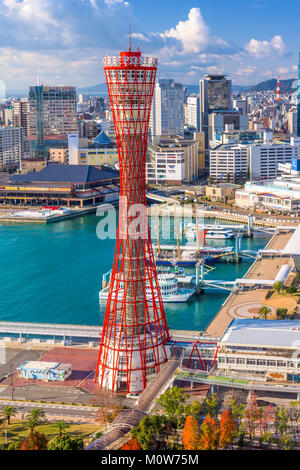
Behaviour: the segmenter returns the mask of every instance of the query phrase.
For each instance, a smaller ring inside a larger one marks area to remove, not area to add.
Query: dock
[[[264,304],[267,293],[269,289],[264,286],[247,290],[240,290],[236,292],[232,292],[209,324],[206,328],[206,334],[210,336],[222,337],[233,318],[250,318],[257,314],[260,306]],[[262,279],[273,279],[275,274],[279,271],[282,266],[290,263],[291,257],[288,255],[280,254],[280,256],[267,257],[255,260],[245,275],[243,279],[257,279],[258,283]],[[275,233],[267,245],[265,249],[274,250],[283,250],[293,234],[292,231],[287,233]]]

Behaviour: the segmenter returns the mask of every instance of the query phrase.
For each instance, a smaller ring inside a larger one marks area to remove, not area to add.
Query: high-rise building
[[[157,82],[155,87],[150,120],[150,131],[152,136],[157,135],[179,135],[183,136],[184,132],[184,87],[180,84],[171,79],[159,79]]]
[[[21,161],[24,155],[24,129],[19,127],[14,127],[11,126],[7,127],[0,127],[0,169],[16,169],[20,167]]]
[[[190,96],[187,98],[186,109],[186,116],[185,123],[188,125],[195,127],[196,131],[199,132],[200,130],[200,101],[199,97],[195,96]]]
[[[27,98],[23,98],[21,99],[13,102],[13,125],[16,127],[20,127],[24,128],[25,135],[26,137],[28,136],[29,126],[29,102]]]
[[[120,52],[120,57],[104,57],[104,67],[114,121],[119,157],[120,179],[120,194],[119,221],[114,262],[110,281],[109,292],[101,338],[96,375],[96,380],[100,386],[115,391],[120,389],[135,392],[142,391],[167,360],[169,355],[167,343],[169,335],[154,259],[146,208],[146,192],[145,167],[149,121],[157,67],[157,58],[142,57],[140,51],[133,52],[130,47],[128,52]]]
[[[38,86],[30,86],[29,91],[30,120],[29,135],[38,135],[41,119],[43,122],[43,131],[44,135],[66,134],[77,132],[76,99],[76,88],[69,86],[47,86],[42,85]]]
[[[231,92],[232,91],[231,80],[226,79],[226,75],[206,75],[205,78],[199,81],[200,105],[200,123],[201,131],[205,132],[206,140],[206,148],[208,148],[208,134],[209,136],[208,128],[209,124],[208,119],[209,114],[215,111],[228,111],[232,109]]]
[[[297,136],[300,137],[300,53],[299,53],[298,72],[298,79],[297,96]]]

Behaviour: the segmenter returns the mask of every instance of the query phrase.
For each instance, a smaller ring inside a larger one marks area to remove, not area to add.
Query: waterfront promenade
[[[219,337],[223,335],[233,318],[250,318],[258,314],[259,309],[264,303],[268,289],[264,288],[255,288],[250,290],[234,292],[230,295],[206,329],[206,334],[210,336]],[[290,256],[275,256],[256,260],[244,276],[245,279],[274,279],[281,267],[290,261]],[[266,247],[265,249],[280,250],[285,247],[292,235],[292,231],[288,233],[281,233],[275,234]]]

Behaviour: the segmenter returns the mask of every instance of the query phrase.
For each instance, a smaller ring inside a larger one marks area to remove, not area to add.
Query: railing
[[[159,60],[155,57],[147,57],[143,56],[138,58],[139,63],[135,64],[126,64],[130,67],[131,66],[152,67],[157,66]],[[124,66],[124,61],[122,57],[122,61],[119,56],[104,56],[103,59],[103,64],[105,67],[114,66]]]

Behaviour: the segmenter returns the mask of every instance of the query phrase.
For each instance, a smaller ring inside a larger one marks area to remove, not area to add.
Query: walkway
[[[264,288],[256,288],[249,290],[239,291],[230,295],[206,329],[207,335],[221,338],[235,315],[239,318],[241,313],[247,310],[248,314],[252,311],[254,316],[259,305],[263,305],[268,289]],[[243,279],[273,279],[275,273],[277,273],[283,265],[289,263],[290,257],[288,256],[273,257],[263,258],[255,261],[245,275]],[[283,249],[286,245],[293,234],[291,233],[283,233],[275,234],[266,247],[269,249]]]
[[[114,448],[114,443],[126,435],[132,428],[137,426],[143,417],[145,417],[154,403],[157,397],[165,391],[173,380],[173,377],[180,363],[180,359],[182,352],[182,348],[176,348],[169,360],[162,368],[155,378],[140,395],[132,409],[123,411],[119,414],[111,424],[107,433],[89,445],[86,450],[106,450]]]

